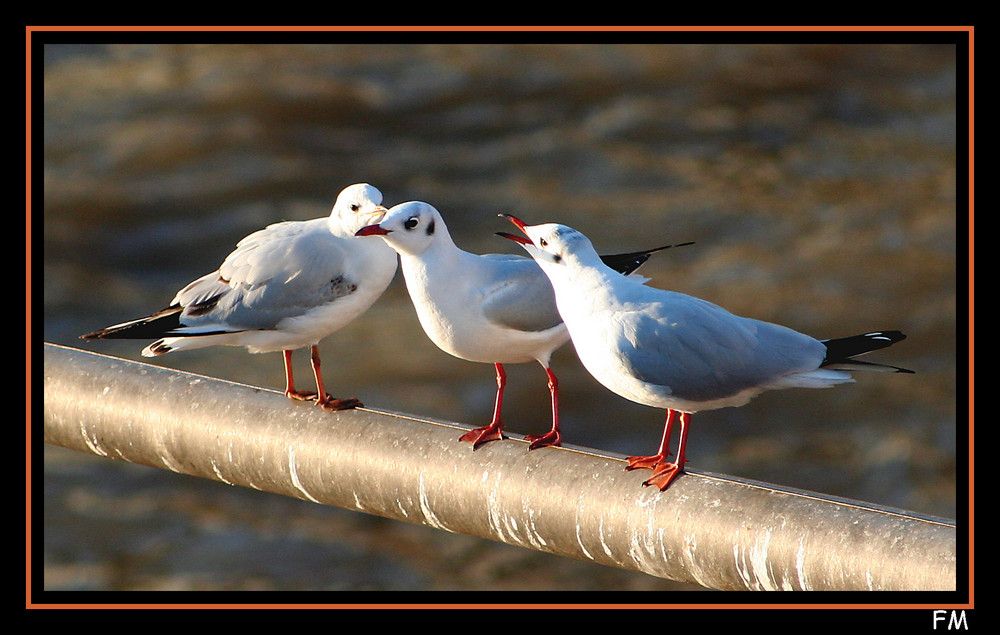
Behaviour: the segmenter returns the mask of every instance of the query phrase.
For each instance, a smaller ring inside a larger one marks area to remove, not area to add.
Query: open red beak
[[[355,236],[360,236],[383,235],[389,234],[392,231],[383,228],[377,224],[376,224],[363,227],[356,232]]]
[[[533,244],[530,239],[505,232],[496,232],[497,235],[514,241],[523,244],[528,245]],[[499,214],[499,216],[507,219],[520,229],[520,230],[526,234],[525,229],[528,225],[516,217],[509,214]]]
[[[516,217],[510,214],[500,214],[498,215],[507,219],[520,229],[521,231],[526,233],[525,229],[528,225]]]
[[[495,232],[497,236],[503,237],[519,243],[525,245],[529,245],[533,244],[532,241],[525,237],[516,235],[506,232]]]

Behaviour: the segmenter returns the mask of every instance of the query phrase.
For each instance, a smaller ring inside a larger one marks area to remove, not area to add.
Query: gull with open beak
[[[561,441],[558,411],[558,381],[550,366],[551,354],[568,340],[569,336],[556,308],[552,287],[536,263],[523,256],[504,254],[477,255],[460,249],[453,241],[439,211],[427,203],[413,201],[393,206],[378,224],[360,229],[358,236],[378,236],[399,253],[401,269],[421,326],[432,341],[445,352],[464,360],[494,364],[496,372],[497,389],[492,420],[488,425],[468,431],[460,438],[477,448],[485,442],[502,438],[501,410],[506,379],[504,364],[537,361],[546,371],[551,400],[552,424],[547,434],[526,436],[530,449],[559,445]],[[625,273],[631,273],[656,249],[608,258]]]
[[[667,409],[667,416],[658,452],[654,455],[629,457],[627,469],[648,468],[654,472],[644,484],[665,489],[683,471],[690,413],[743,404],[763,391],[791,387],[821,388],[854,381],[848,371],[861,370],[912,373],[907,369],[855,360],[855,356],[892,345],[906,337],[898,331],[879,331],[838,339],[818,340],[783,326],[734,315],[719,306],[692,296],[642,285],[612,271],[601,260],[589,239],[577,230],[551,223],[530,226],[514,216],[506,215],[527,237],[508,235],[526,249],[552,283],[559,312],[567,328],[581,362],[598,382],[622,397],[641,404]],[[668,446],[675,420],[680,428],[676,459],[670,462]]]

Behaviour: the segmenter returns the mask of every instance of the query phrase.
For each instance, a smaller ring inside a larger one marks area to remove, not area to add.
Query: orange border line
[[[70,25],[34,26],[28,25],[27,31],[51,32],[104,31],[155,32],[181,32],[185,31],[202,32],[225,31],[243,32],[278,31],[328,31],[332,32],[343,31],[431,32],[436,31],[485,32],[514,32],[521,31],[554,32],[676,32],[828,32],[833,31],[862,32],[931,32],[966,31],[972,34],[974,26],[953,25],[933,26],[878,26],[866,25],[844,26],[792,26],[786,25],[764,26],[695,26],[651,25],[629,26],[598,26],[590,25],[572,26],[502,25],[494,26],[472,25],[411,26],[407,25],[297,26],[240,26],[236,27],[191,25],[185,26],[131,26],[123,25],[101,26],[74,26]]]

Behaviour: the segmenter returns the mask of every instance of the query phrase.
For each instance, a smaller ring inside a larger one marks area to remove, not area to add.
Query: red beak
[[[387,235],[392,231],[383,228],[377,224],[369,225],[362,228],[356,232],[355,236]]]
[[[526,233],[525,229],[528,225],[516,217],[512,215],[508,214],[500,214],[500,216],[506,218],[521,230],[521,231]]]
[[[529,239],[524,237],[511,234],[504,232],[496,232],[497,235],[506,238],[524,245],[533,245],[533,242]],[[525,229],[528,225],[513,215],[501,213],[497,215],[507,219],[511,222],[527,235]]]
[[[529,245],[533,244],[532,241],[525,237],[516,235],[510,233],[504,232],[496,232],[496,235],[500,236],[525,245]]]

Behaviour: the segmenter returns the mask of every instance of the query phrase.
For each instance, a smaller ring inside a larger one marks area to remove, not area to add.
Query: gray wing
[[[226,259],[218,271],[193,282],[179,292],[173,302],[185,308],[180,323],[189,327],[232,331],[269,329],[285,318],[294,317],[353,292],[357,284],[344,270],[346,257],[342,241],[326,230],[325,218],[313,221],[280,223],[268,227],[244,238]]]
[[[532,259],[518,256],[492,254],[483,257],[482,261],[486,268],[488,276],[496,280],[495,284],[486,291],[483,298],[483,311],[486,318],[494,323],[513,330],[532,332],[544,331],[559,325],[562,321],[556,306],[554,291],[547,277]]]
[[[643,306],[645,310],[624,313],[622,319],[625,335],[622,352],[624,364],[641,380],[669,388],[670,393],[680,398],[701,401],[724,398],[746,389],[765,384],[785,375],[817,369],[822,361],[825,347],[815,339],[779,325],[734,315],[712,303],[682,294],[661,290],[663,301]]]

